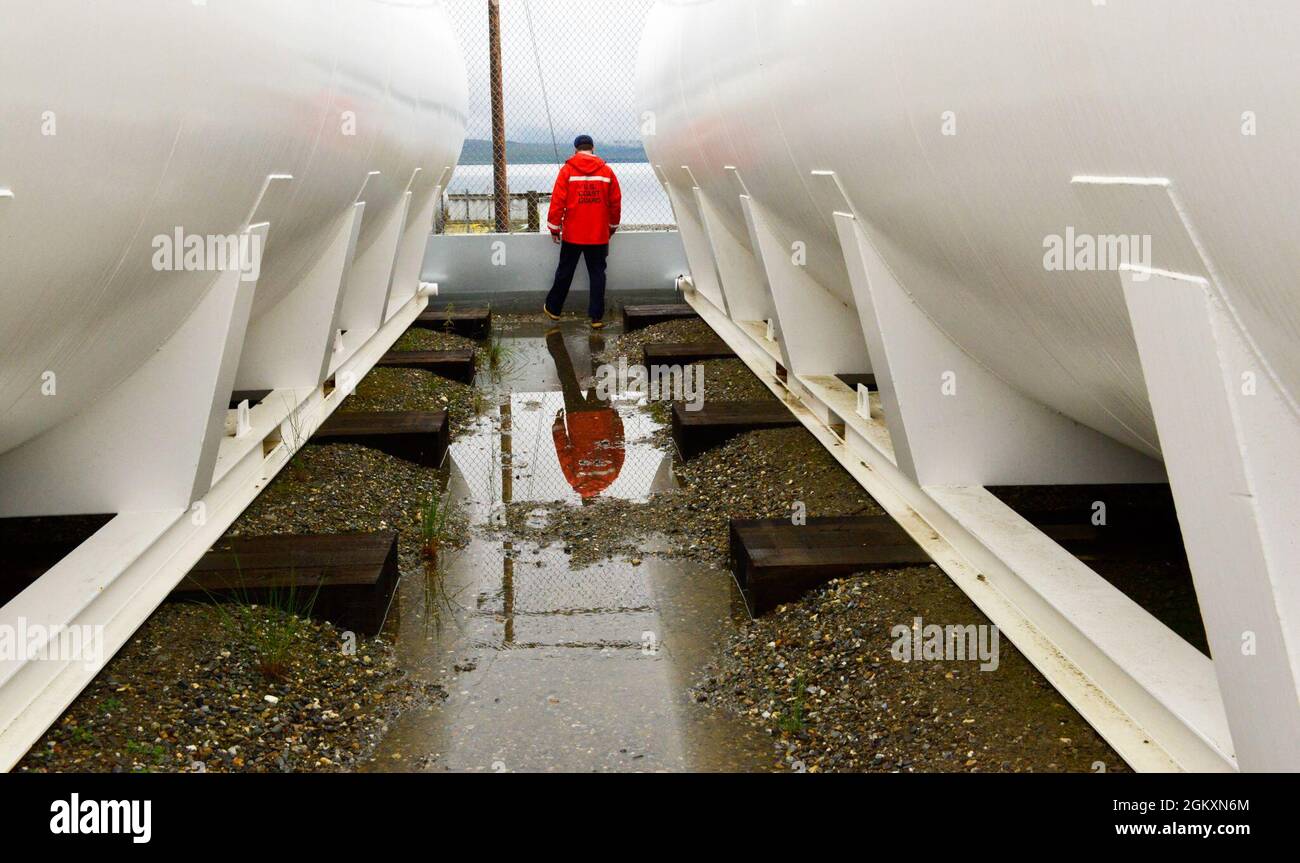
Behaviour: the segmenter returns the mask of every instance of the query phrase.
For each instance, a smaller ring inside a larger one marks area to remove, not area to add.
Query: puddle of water
[[[745,615],[728,573],[695,564],[649,556],[664,540],[647,539],[645,559],[614,559],[575,569],[563,545],[485,538],[483,530],[507,502],[563,502],[576,506],[605,495],[637,502],[674,489],[671,457],[651,442],[657,425],[642,409],[593,405],[582,390],[582,375],[571,370],[574,352],[555,337],[535,337],[515,355],[545,356],[553,375],[551,388],[520,392],[519,380],[534,384],[546,376],[530,362],[516,365],[509,378],[517,391],[501,395],[501,411],[453,446],[449,493],[461,501],[476,534],[464,550],[448,557],[426,585],[407,578],[401,587],[398,653],[410,675],[447,687],[447,700],[426,710],[412,710],[396,721],[368,769],[444,771],[752,771],[771,770],[777,759],[772,740],[692,699],[690,688],[719,643]],[[608,411],[596,419],[581,414]]]
[[[451,460],[465,478],[475,503],[497,504],[506,501],[564,502],[575,506],[602,496],[637,501],[677,489],[671,456],[655,445],[652,438],[658,426],[646,412],[634,406],[607,407],[575,413],[568,410],[562,392],[509,394],[495,416],[481,420],[475,430],[451,445]]]

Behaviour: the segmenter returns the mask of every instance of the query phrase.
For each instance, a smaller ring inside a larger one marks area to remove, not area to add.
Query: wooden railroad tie
[[[446,455],[450,441],[449,423],[446,411],[368,412],[340,412],[332,415],[309,441],[315,445],[353,443],[369,447],[430,468],[440,467]]]
[[[730,524],[730,559],[733,574],[751,614],[756,617],[768,613],[779,605],[795,601],[808,592],[834,579],[873,569],[907,567],[931,564],[931,559],[893,518],[883,515],[821,518],[808,518],[806,524],[794,524],[791,519],[765,520],[733,520]]]
[[[688,365],[710,360],[731,359],[737,358],[735,352],[724,342],[719,340],[702,342],[646,344],[643,351],[643,364],[648,369],[657,366],[669,366]]]
[[[399,580],[397,536],[396,532],[329,535],[284,535],[225,539],[207,553],[169,596],[170,601],[209,601],[257,604],[333,623],[341,629],[369,637],[380,633]]]
[[[437,351],[391,351],[376,363],[376,368],[403,368],[429,371],[441,377],[466,384],[472,384],[475,376],[475,353],[472,348]]]
[[[461,309],[447,307],[439,309],[428,309],[417,318],[413,327],[451,333],[475,340],[485,340],[491,332],[492,315],[491,310],[487,308],[469,308]]]
[[[623,328],[625,333],[645,328],[652,325],[674,320],[690,319],[699,317],[693,308],[685,304],[662,304],[660,305],[647,305],[625,306],[622,311]]]
[[[758,401],[707,402],[697,411],[689,410],[689,404],[674,402],[672,416],[672,437],[683,459],[691,459],[708,449],[742,433],[757,430],[800,426],[799,422],[784,404],[775,400]]]

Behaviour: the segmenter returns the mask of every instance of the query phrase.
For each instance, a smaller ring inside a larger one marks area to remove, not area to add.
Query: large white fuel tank
[[[226,0],[204,3],[169,0],[0,0],[0,454],[78,413],[131,374],[177,330],[219,275],[211,271],[158,271],[156,238],[169,235],[229,236],[245,224],[269,174],[293,175],[288,201],[277,205],[252,309],[254,321],[283,298],[320,256],[338,219],[365,186],[366,215],[390,212],[416,176],[413,198],[427,200],[445,166],[454,165],[463,142],[468,97],[464,59],[440,0]],[[363,255],[384,225],[366,218],[357,249]],[[57,385],[42,389],[52,371]]]
[[[734,166],[783,239],[808,243],[808,272],[829,291],[853,303],[831,214],[813,186],[812,171],[833,169],[903,288],[962,349],[1021,392],[1136,449],[1158,456],[1159,443],[1117,272],[1048,270],[1044,242],[1109,222],[1074,176],[1166,178],[1176,191],[1200,254],[1265,369],[1295,406],[1300,390],[1300,211],[1300,166],[1293,147],[1300,130],[1300,89],[1293,84],[1300,47],[1300,6],[1288,0],[1168,1],[1098,4],[1080,0],[664,0],[651,17],[640,55],[641,107],[653,116],[648,152],[690,199],[686,165],[738,241],[749,245],[735,179],[723,166]],[[1113,208],[1114,226],[1132,227],[1133,213]]]

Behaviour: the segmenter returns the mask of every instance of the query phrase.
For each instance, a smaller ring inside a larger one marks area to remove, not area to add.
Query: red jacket
[[[603,160],[591,153],[579,152],[562,167],[553,191],[548,218],[548,227],[553,234],[562,234],[564,242],[583,245],[608,245],[612,232],[620,227],[622,195],[617,177]]]
[[[617,479],[623,466],[625,457],[624,428],[621,417],[614,409],[605,408],[597,410],[558,414],[553,426],[553,438],[562,471],[567,481],[584,500],[597,497]]]

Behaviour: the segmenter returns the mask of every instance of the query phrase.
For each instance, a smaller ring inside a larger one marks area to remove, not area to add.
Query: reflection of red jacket
[[[563,240],[569,243],[584,245],[604,245],[609,243],[612,230],[620,226],[622,194],[617,177],[603,160],[591,153],[579,152],[562,167],[554,187],[548,218],[548,228],[554,234],[563,233]]]
[[[617,412],[609,407],[597,410],[569,413],[559,412],[553,427],[553,437],[561,468],[567,481],[583,499],[597,497],[616,480],[624,463],[625,456],[623,423]]]

